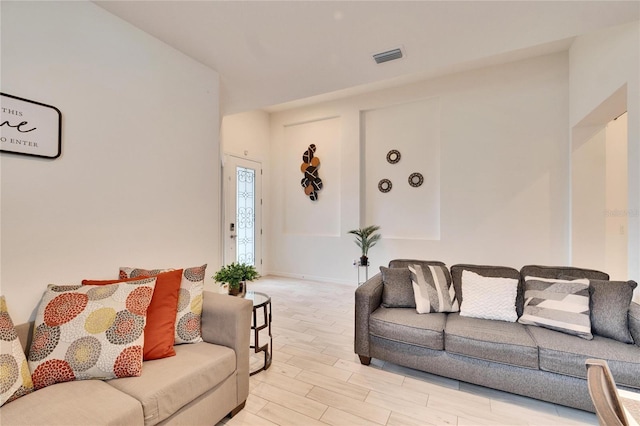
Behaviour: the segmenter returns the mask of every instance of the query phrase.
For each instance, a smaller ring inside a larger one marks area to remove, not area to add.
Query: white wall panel
[[[305,123],[284,125],[285,149],[281,154],[284,162],[283,177],[284,175],[283,187],[285,203],[283,229],[284,234],[314,236],[340,236],[340,218],[341,154],[340,147],[341,137],[339,116]],[[319,158],[320,162],[318,173],[324,187],[318,192],[318,200],[312,201],[304,192],[300,182],[304,176],[301,170],[303,155],[313,143],[316,147],[315,157]]]
[[[361,115],[363,122],[362,149],[365,160],[364,192],[366,209],[365,224],[375,224],[382,227],[386,238],[438,240],[440,236],[440,106],[438,98],[365,111]],[[425,183],[418,187],[409,186],[408,178],[414,172],[422,174]],[[378,184],[381,179],[389,179],[392,184],[391,191],[384,193],[379,191]],[[387,162],[388,152],[393,149],[401,153],[400,161],[394,164]]]

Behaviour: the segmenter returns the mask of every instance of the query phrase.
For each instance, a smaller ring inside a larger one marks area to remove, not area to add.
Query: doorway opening
[[[628,152],[626,86],[623,86],[574,128],[572,134],[571,169],[571,236],[571,259],[573,265],[606,271],[614,279],[628,279]]]

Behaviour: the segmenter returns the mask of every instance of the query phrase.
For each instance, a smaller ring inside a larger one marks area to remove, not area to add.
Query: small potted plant
[[[232,262],[231,264],[224,266],[214,274],[213,279],[221,285],[228,284],[228,291],[229,295],[238,296],[243,296],[246,292],[246,281],[252,281],[261,277],[253,265]]]
[[[376,233],[380,228],[380,226],[373,225],[349,231],[348,233],[356,236],[355,242],[357,246],[361,248],[361,253],[360,264],[364,266],[368,265],[368,250],[372,247],[381,239],[381,235]]]

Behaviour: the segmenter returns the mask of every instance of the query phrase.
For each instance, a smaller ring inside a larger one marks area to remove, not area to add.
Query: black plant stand
[[[272,336],[271,325],[272,319],[271,298],[266,294],[252,291],[248,291],[243,298],[252,300],[253,304],[253,309],[251,330],[254,332],[254,344],[249,347],[257,354],[263,351],[264,355],[264,361],[262,367],[250,372],[250,376],[256,374],[269,368],[272,361]],[[269,341],[261,346],[259,342],[260,338],[260,331],[266,328],[268,329]],[[258,310],[262,310],[262,321],[258,324]]]

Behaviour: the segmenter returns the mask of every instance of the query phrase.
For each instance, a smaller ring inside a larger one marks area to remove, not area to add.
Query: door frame
[[[223,154],[222,173],[222,230],[221,234],[222,238],[222,244],[223,264],[229,264],[236,261],[237,251],[235,243],[233,244],[234,250],[233,256],[231,253],[230,242],[235,231],[230,230],[231,217],[233,217],[233,222],[237,227],[236,212],[236,200],[237,190],[235,176],[236,166],[251,168],[256,171],[255,184],[255,200],[254,204],[255,228],[255,241],[254,245],[255,255],[255,266],[259,273],[262,274],[262,176],[262,161],[226,153]]]

